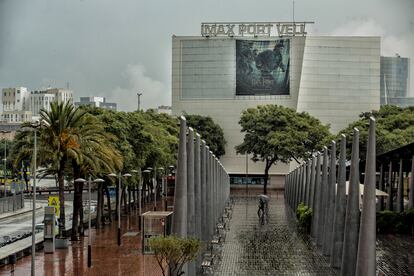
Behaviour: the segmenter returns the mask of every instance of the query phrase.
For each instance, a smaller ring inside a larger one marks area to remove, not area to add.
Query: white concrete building
[[[105,97],[102,97],[92,96],[90,97],[80,97],[80,101],[79,102],[75,102],[75,106],[80,106],[87,105],[116,111],[117,109],[117,104],[115,103],[107,102]]]
[[[32,91],[30,97],[30,109],[34,118],[38,117],[41,109],[48,111],[50,111],[50,103],[56,101],[60,103],[63,102],[69,102],[73,103],[73,91],[65,89],[57,88],[47,88],[49,89],[38,91]]]
[[[20,122],[31,121],[30,102],[30,94],[27,89],[28,88],[22,87],[18,87],[16,88],[6,88],[2,89],[2,98],[3,112],[1,118],[3,122],[19,123]]]
[[[248,36],[238,37],[234,36],[218,37],[208,35],[204,37],[172,36],[172,114],[179,115],[183,113],[208,115],[223,128],[227,142],[225,155],[220,160],[232,176],[235,184],[246,172],[246,157],[236,154],[234,147],[244,141],[239,121],[242,110],[259,105],[276,104],[292,108],[298,111],[305,111],[318,118],[325,124],[330,124],[332,133],[336,133],[358,117],[361,112],[376,110],[380,108],[380,37],[291,36],[282,38],[278,36],[260,37]],[[283,187],[284,176],[288,171],[290,165],[278,164],[272,167],[270,181],[271,187]],[[264,167],[262,163],[254,163],[249,161],[249,175],[264,175]],[[243,90],[241,85],[253,85],[257,85],[257,90]],[[265,86],[269,81],[275,86]],[[272,59],[271,65],[265,63]],[[249,77],[255,73],[257,77]]]
[[[171,106],[170,106],[160,105],[162,106],[158,106],[157,109],[157,113],[162,113],[170,115],[172,114],[172,110]]]
[[[50,103],[55,101],[56,97],[55,94],[47,93],[44,92],[46,91],[33,91],[31,92],[30,103],[30,108],[34,117],[35,117],[39,116],[40,110],[45,109],[43,110],[50,111]]]

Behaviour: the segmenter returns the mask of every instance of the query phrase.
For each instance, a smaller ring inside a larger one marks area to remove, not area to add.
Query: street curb
[[[5,219],[6,219],[20,215],[25,214],[31,212],[33,212],[33,210],[31,209],[23,212],[16,213],[13,213],[7,216],[1,217],[0,216],[0,220]],[[40,206],[35,209],[37,210],[42,209],[42,206]]]

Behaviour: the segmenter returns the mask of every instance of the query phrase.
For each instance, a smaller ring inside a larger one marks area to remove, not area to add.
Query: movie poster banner
[[[254,40],[236,40],[236,95],[289,95],[290,45],[290,39],[281,39],[277,40],[258,41]]]

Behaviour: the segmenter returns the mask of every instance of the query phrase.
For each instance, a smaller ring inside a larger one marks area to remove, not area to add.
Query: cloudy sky
[[[292,17],[292,0],[286,0],[210,0],[206,1],[194,0],[0,0],[0,88],[8,87],[23,86],[33,90],[50,86],[59,87],[66,87],[67,83],[75,92],[76,100],[81,96],[106,96],[108,100],[117,102],[120,109],[129,111],[137,108],[137,91],[143,92],[142,107],[149,108],[163,104],[171,105],[171,35],[200,35],[200,22],[225,21],[290,21]],[[414,0],[295,0],[295,20],[316,21],[309,33],[316,35],[380,35],[382,39],[382,55],[393,55],[398,52],[401,56],[414,58]],[[412,85],[411,94],[414,94],[414,61],[411,65]]]

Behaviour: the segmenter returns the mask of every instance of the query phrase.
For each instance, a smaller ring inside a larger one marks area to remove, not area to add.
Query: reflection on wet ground
[[[250,197],[239,196],[235,197],[235,202],[232,219],[230,223],[230,231],[227,235],[223,250],[222,260],[215,274],[222,275],[336,275],[334,270],[329,266],[328,259],[315,251],[309,239],[305,236],[298,235],[288,212],[285,208],[283,196],[282,192],[277,193],[273,192],[270,196],[269,214],[268,219],[260,220],[257,214],[258,206],[258,199],[253,195]]]
[[[251,191],[249,198],[240,192],[234,196],[235,204],[233,210],[233,215],[222,252],[222,260],[216,270],[215,275],[339,275],[338,271],[330,268],[328,258],[317,252],[308,235],[297,232],[296,225],[290,210],[286,209],[282,192],[272,192],[269,208],[269,215],[268,220],[260,221],[257,215],[258,205],[257,195],[260,191]],[[394,235],[377,235],[377,268],[388,276],[407,275],[414,275],[414,238],[410,236]]]
[[[138,234],[138,223],[134,210],[129,216],[122,216],[121,222],[122,236],[122,244],[119,248],[117,244],[117,222],[115,221],[101,229],[92,229],[92,268],[87,268],[87,237],[83,238],[78,242],[72,242],[68,249],[57,249],[54,254],[46,254],[42,251],[36,253],[36,275],[97,275],[101,276],[110,275],[124,275],[157,276],[162,275],[161,271],[153,256],[141,254],[141,243],[140,234]],[[30,275],[31,269],[31,256],[26,256],[16,262],[14,275],[24,276]],[[0,275],[10,275],[11,266],[7,265],[0,269]],[[153,206],[151,204],[148,209]],[[87,235],[88,231],[84,232]]]

